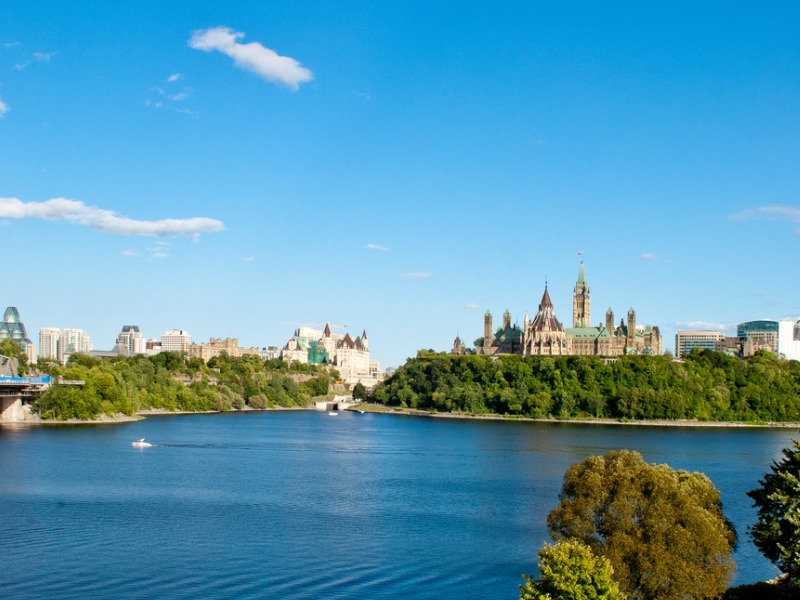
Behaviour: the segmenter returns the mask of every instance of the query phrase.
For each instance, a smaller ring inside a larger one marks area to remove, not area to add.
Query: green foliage
[[[309,365],[291,371],[283,361],[263,361],[256,356],[233,358],[224,353],[205,364],[200,358],[189,358],[178,352],[164,352],[153,356],[118,357],[105,360],[78,354],[71,356],[66,367],[48,365],[52,373],[68,380],[84,380],[84,387],[54,385],[34,403],[34,409],[45,419],[94,419],[103,414],[132,414],[145,409],[159,409],[189,411],[222,411],[241,410],[248,404],[254,408],[265,408],[269,406],[308,406],[313,395],[326,394],[333,375],[324,367]]]
[[[406,406],[443,412],[491,413],[533,417],[643,419],[694,419],[704,421],[800,421],[800,362],[781,360],[764,351],[745,360],[705,350],[696,350],[683,362],[676,362],[665,356],[620,356],[612,362],[596,357],[572,356],[460,356],[420,352],[374,390],[375,401],[391,405]]]
[[[24,376],[28,374],[28,356],[17,341],[9,339],[4,339],[0,341],[0,355],[6,356],[10,358],[17,359],[18,363],[17,371],[20,376]]]
[[[352,392],[352,396],[355,401],[366,401],[368,397],[366,387],[361,383],[359,382],[354,385]]]
[[[765,557],[771,561],[787,575],[787,583],[792,586],[800,586],[800,443],[796,439],[790,447],[783,449],[783,460],[772,465],[771,470],[759,483],[760,487],[748,492],[758,510],[758,520],[751,530],[753,541]]]
[[[797,596],[797,591],[796,587],[789,585],[785,582],[774,583],[770,582],[759,582],[754,584],[747,584],[728,589],[724,596],[724,600],[796,600]]]
[[[612,564],[615,577],[623,591],[642,600],[683,600],[687,598],[716,598],[723,594],[733,577],[734,565],[731,553],[737,543],[734,527],[723,515],[719,492],[707,477],[701,473],[674,470],[666,465],[646,464],[639,453],[621,449],[571,465],[565,474],[559,505],[548,515],[548,527],[555,540],[577,540],[589,546],[595,554],[606,557]]]
[[[546,544],[538,553],[540,577],[536,579],[523,575],[525,582],[520,588],[520,600],[624,600],[626,596],[620,590],[613,578],[613,569],[608,559],[594,555],[589,547],[576,541],[560,541],[553,545]]]

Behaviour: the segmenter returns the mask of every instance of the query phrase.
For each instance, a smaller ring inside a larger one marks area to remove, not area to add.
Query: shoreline
[[[570,419],[525,417],[512,415],[454,413],[434,412],[372,404],[357,404],[343,410],[362,411],[373,414],[378,414],[460,420],[474,420],[555,424],[655,427],[733,428],[765,428],[800,429],[800,423],[790,422],[774,422],[754,423],[742,422],[685,420],[629,420],[605,418],[580,418]],[[275,407],[260,409],[245,407],[241,409],[229,411],[171,411],[164,409],[145,409],[137,412],[133,415],[100,415],[97,419],[87,420],[76,419],[60,420],[43,419],[37,415],[28,412],[24,420],[18,421],[0,422],[0,426],[30,426],[93,425],[109,425],[129,423],[139,421],[148,417],[211,414],[227,414],[255,412],[309,411],[318,410],[313,407]]]

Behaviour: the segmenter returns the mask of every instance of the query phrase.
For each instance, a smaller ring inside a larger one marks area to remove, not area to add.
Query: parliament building
[[[564,327],[557,317],[546,285],[537,313],[531,321],[526,313],[522,329],[512,324],[509,310],[504,313],[502,326],[493,334],[492,314],[488,310],[484,317],[484,333],[482,341],[475,347],[476,354],[487,355],[506,354],[537,355],[577,355],[610,357],[626,354],[642,354],[657,355],[662,353],[662,337],[657,326],[637,325],[635,312],[632,307],[627,313],[626,318],[615,324],[613,311],[609,308],[606,312],[604,322],[596,326],[590,325],[590,293],[582,260],[573,294],[573,315],[572,328]]]

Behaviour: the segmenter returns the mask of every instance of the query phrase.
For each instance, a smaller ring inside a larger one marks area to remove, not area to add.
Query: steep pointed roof
[[[361,336],[363,340],[367,340],[368,339],[367,336],[365,329],[362,332],[362,336]]]
[[[578,278],[576,282],[576,286],[584,286],[587,284],[585,275],[584,264],[583,260],[581,260],[579,270]]]
[[[533,331],[564,331],[565,329],[557,317],[551,300],[549,294],[547,286],[545,286],[545,290],[536,315],[530,325]]]
[[[331,337],[331,331],[329,322],[327,322],[324,330],[323,335],[325,337]]]

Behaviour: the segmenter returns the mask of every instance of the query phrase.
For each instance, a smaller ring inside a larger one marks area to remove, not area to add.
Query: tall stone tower
[[[627,332],[626,345],[629,349],[634,347],[634,343],[636,331],[636,317],[634,309],[631,307],[627,314]]]
[[[581,260],[578,277],[575,285],[573,299],[573,328],[579,328],[590,327],[590,294],[589,287],[586,281],[583,259]]]
[[[613,310],[609,307],[606,312],[606,316],[605,327],[608,332],[612,334],[615,331],[614,316]]]
[[[486,350],[491,346],[493,337],[492,332],[492,317],[491,312],[487,309],[484,319],[484,337],[483,346]]]

